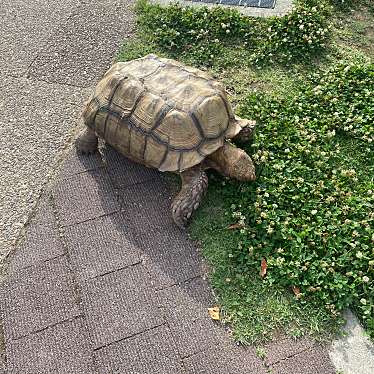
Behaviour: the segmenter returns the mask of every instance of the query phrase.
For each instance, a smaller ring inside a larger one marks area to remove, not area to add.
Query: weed
[[[354,309],[372,337],[374,333],[373,278],[373,171],[374,75],[371,53],[369,26],[373,19],[372,7],[365,3],[366,13],[361,17],[360,8],[351,9],[358,2],[352,1],[346,6],[337,0],[326,1],[299,0],[294,11],[284,17],[264,19],[245,17],[233,10],[184,7],[175,4],[165,8],[142,0],[137,5],[139,32],[136,39],[122,48],[118,59],[126,60],[152,53],[173,58],[207,69],[225,83],[237,113],[245,117],[257,119],[258,127],[254,141],[243,146],[255,161],[258,178],[255,183],[244,184],[211,175],[209,192],[191,227],[192,235],[202,243],[204,254],[212,266],[211,281],[222,306],[222,319],[232,325],[235,338],[242,343],[252,343],[269,339],[281,328],[294,337],[311,334],[323,339],[336,332],[342,322],[340,311],[348,306]],[[267,261],[267,276],[263,279],[258,276],[262,257]],[[227,230],[228,225],[239,221],[245,225],[240,230]],[[343,26],[340,19],[348,20]]]

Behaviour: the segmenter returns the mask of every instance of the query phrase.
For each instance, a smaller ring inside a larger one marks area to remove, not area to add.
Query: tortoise
[[[118,62],[109,69],[97,85],[94,92],[83,109],[83,119],[86,126],[77,139],[76,146],[81,153],[87,154],[95,152],[98,146],[98,137],[102,138],[110,145],[128,158],[145,166],[155,168],[163,172],[175,172],[180,174],[182,182],[181,190],[172,203],[172,216],[175,223],[182,228],[186,225],[193,212],[197,209],[208,186],[208,178],[204,170],[212,168],[224,175],[242,181],[252,181],[256,179],[254,165],[249,155],[243,150],[236,147],[229,140],[249,140],[252,136],[256,125],[255,121],[239,118],[234,114],[223,85],[202,70],[184,65],[174,60],[162,58],[152,54],[141,58],[126,62]]]

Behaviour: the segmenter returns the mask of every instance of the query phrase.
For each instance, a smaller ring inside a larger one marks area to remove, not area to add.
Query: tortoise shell
[[[109,144],[128,157],[147,166],[156,168],[162,171],[183,171],[198,164],[207,156],[223,146],[224,140],[234,137],[241,129],[240,123],[235,117],[223,86],[206,73],[198,69],[186,66],[174,60],[160,58],[154,55],[149,55],[133,61],[116,63],[104,76],[98,84],[83,113],[85,124],[92,129]]]

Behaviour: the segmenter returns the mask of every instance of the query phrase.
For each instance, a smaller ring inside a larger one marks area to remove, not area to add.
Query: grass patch
[[[240,233],[226,229],[233,222],[228,204],[232,201],[228,195],[232,181],[224,181],[211,172],[210,179],[210,186],[208,194],[193,220],[191,229],[193,238],[202,242],[203,254],[213,269],[210,275],[210,281],[218,296],[222,309],[222,319],[224,323],[229,323],[233,328],[233,337],[242,344],[258,344],[272,338],[282,331],[295,338],[306,334],[311,335],[318,340],[324,340],[338,331],[339,323],[337,319],[331,319],[330,313],[314,304],[301,305],[288,290],[281,286],[275,285],[270,286],[262,281],[259,276],[260,266],[247,267],[246,252],[238,249],[238,244],[241,240]]]
[[[239,183],[211,174],[209,192],[191,227],[191,235],[200,241],[205,255],[212,268],[211,281],[222,308],[224,321],[231,324],[235,338],[242,343],[257,343],[269,339],[282,331],[296,337],[309,334],[319,339],[326,339],[338,331],[341,322],[340,311],[346,307],[354,309],[370,335],[374,335],[373,276],[373,175],[374,69],[372,61],[372,26],[374,18],[370,2],[362,4],[328,1],[298,0],[296,9],[290,14],[280,18],[260,19],[242,16],[238,12],[219,8],[187,8],[174,5],[165,8],[142,1],[137,6],[139,31],[136,39],[122,48],[118,60],[126,60],[152,53],[181,60],[207,70],[225,83],[236,112],[244,117],[257,119],[259,126],[254,142],[242,146],[252,157],[256,164],[258,180],[250,184]],[[263,258],[267,261],[267,276],[263,279],[258,275]],[[227,229],[231,223],[239,223],[242,227],[236,231]]]
[[[374,56],[374,27],[373,22],[374,6],[367,4],[361,5],[361,7],[355,7],[345,13],[341,13],[336,17],[334,25],[335,27],[335,37],[338,44],[342,46],[347,45],[364,53],[373,58]]]

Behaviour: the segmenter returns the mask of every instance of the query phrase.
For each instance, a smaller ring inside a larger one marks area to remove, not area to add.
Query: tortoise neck
[[[254,166],[250,158],[242,149],[238,148],[227,142],[225,142],[223,146],[213,153],[207,157],[204,167],[207,168],[212,168],[224,175],[242,181],[246,181],[255,180],[255,173]]]
[[[220,173],[226,176],[228,176],[227,171],[226,173],[227,165],[227,157],[225,151],[226,148],[230,146],[226,141],[225,141],[223,146],[219,148],[219,149],[208,156],[207,157],[204,161],[203,165],[205,169],[214,169]]]

